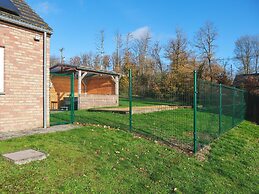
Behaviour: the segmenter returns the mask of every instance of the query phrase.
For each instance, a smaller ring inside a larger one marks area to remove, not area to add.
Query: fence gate
[[[74,121],[75,100],[74,99],[74,75],[73,73],[69,74],[63,74],[51,73],[50,78],[50,86],[49,91],[50,97],[49,101],[50,111],[50,124],[51,126],[55,125],[59,125],[73,123]]]

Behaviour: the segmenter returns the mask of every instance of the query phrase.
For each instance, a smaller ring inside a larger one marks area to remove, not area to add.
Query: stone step
[[[46,154],[32,149],[27,149],[29,150],[25,150],[12,153],[3,154],[3,157],[7,159],[16,164],[20,165],[32,162],[33,161],[42,160],[46,158],[47,156]]]

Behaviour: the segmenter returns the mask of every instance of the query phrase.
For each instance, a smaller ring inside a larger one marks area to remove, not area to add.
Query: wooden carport
[[[92,68],[81,66],[76,66],[65,64],[58,64],[51,67],[50,70],[51,73],[61,74],[68,73],[74,73],[75,77],[75,95],[78,99],[77,98],[78,105],[78,109],[85,109],[97,107],[118,106],[119,100],[119,82],[120,74],[112,71],[96,70]],[[61,83],[57,84],[52,84],[56,88],[60,88],[67,84],[65,80],[61,80]],[[67,91],[62,91],[65,92]]]

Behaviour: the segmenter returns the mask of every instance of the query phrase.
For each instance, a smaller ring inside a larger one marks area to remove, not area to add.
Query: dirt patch
[[[206,161],[207,159],[208,154],[209,154],[211,149],[210,145],[208,145],[204,147],[200,150],[199,151],[195,156],[197,160],[202,161]]]
[[[185,135],[183,136],[189,137],[193,137],[193,132],[192,131],[188,131],[183,133]]]
[[[166,146],[175,150],[181,153],[183,153],[189,156],[192,156],[193,154],[191,147],[191,146],[184,143],[181,143],[179,140],[175,139],[170,139],[170,141],[163,140],[161,139],[157,139],[153,137],[143,134],[141,134],[137,132],[133,132],[135,138],[142,138],[147,140],[152,141],[160,145],[165,146]]]
[[[173,110],[181,108],[192,108],[188,106],[180,106],[162,105],[158,105],[156,106],[151,106],[133,107],[132,110],[132,114],[139,114],[155,112],[170,110]],[[120,108],[119,107],[115,108],[103,108],[89,109],[89,111],[98,112],[108,112],[124,114],[129,114],[129,109],[128,107],[124,108]]]

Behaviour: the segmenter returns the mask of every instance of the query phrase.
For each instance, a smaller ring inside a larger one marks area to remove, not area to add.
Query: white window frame
[[[5,52],[5,48],[0,46],[0,95],[3,94],[4,94],[4,76],[5,78],[4,73],[4,63],[5,65],[4,61],[5,57],[4,56]]]

